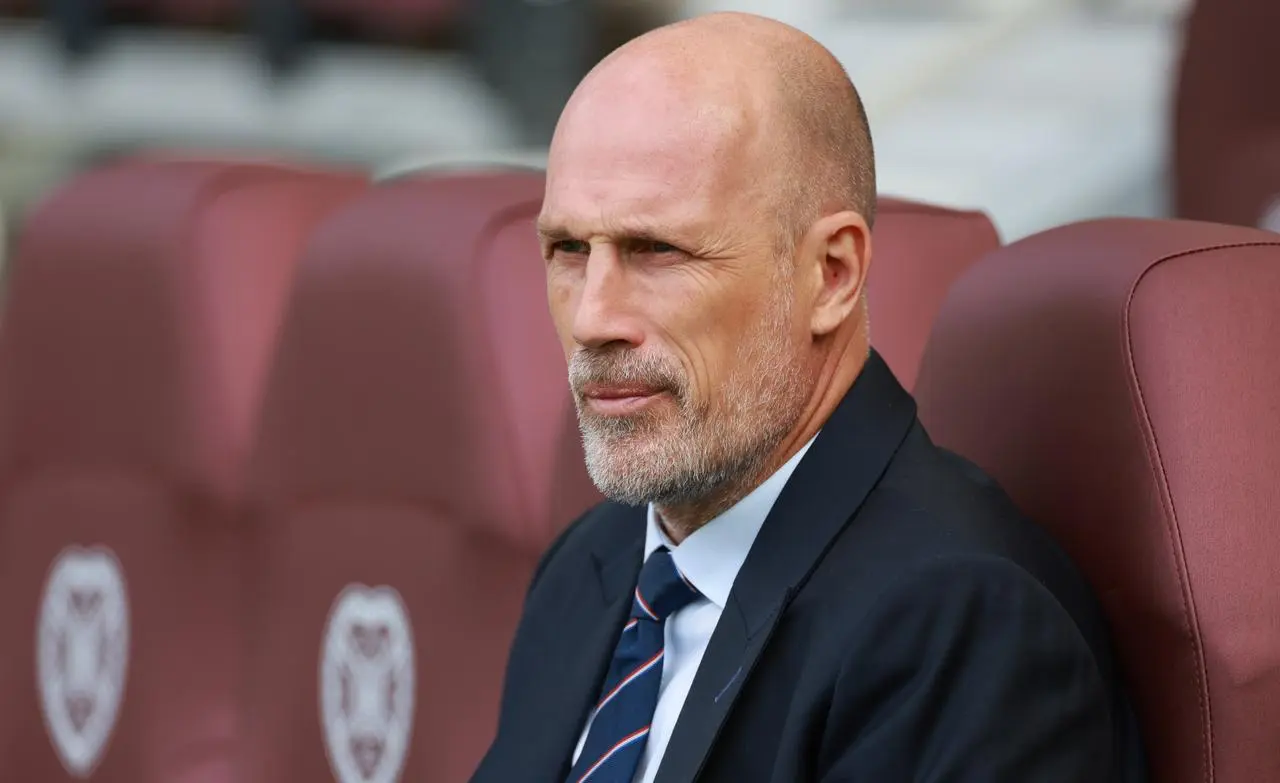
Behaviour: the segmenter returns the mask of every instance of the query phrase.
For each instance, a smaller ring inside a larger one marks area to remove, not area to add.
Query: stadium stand
[[[1273,739],[1280,720],[1280,647],[1275,633],[1280,597],[1274,590],[1275,510],[1280,504],[1280,411],[1273,392],[1280,383],[1280,236],[1255,229],[1198,223],[1113,219],[1062,227],[1010,245],[974,266],[954,287],[935,324],[916,390],[923,421],[936,441],[972,459],[997,479],[1028,514],[1049,529],[1087,573],[1108,613],[1147,743],[1152,780],[1164,783],[1242,783],[1280,779],[1280,748]]]
[[[834,51],[858,81],[875,130],[881,189],[924,200],[881,199],[869,289],[873,344],[916,395],[931,436],[987,468],[1083,565],[1111,616],[1159,783],[1280,781],[1280,686],[1267,532],[1280,462],[1274,345],[1280,334],[1280,236],[1251,228],[1174,221],[1106,220],[1042,229],[1097,214],[1178,216],[1280,231],[1280,102],[1269,99],[1280,4],[1266,0],[1199,0],[1181,25],[1185,0],[804,0],[108,0],[0,0],[0,197],[21,222],[0,245],[6,304],[0,315],[0,628],[0,772],[0,780],[113,783],[271,783],[295,781],[464,783],[492,735],[505,656],[532,568],[547,542],[598,494],[586,479],[560,347],[545,312],[545,284],[531,225],[540,201],[547,140],[568,91],[606,47],[690,11],[743,6],[800,23]],[[364,174],[273,162],[312,153],[395,173],[372,187]],[[89,170],[31,209],[49,182],[88,164]],[[266,149],[263,156],[182,149]]]
[[[0,336],[0,618],[5,628],[0,670],[0,779],[52,782],[89,778],[100,783],[215,783],[239,781],[245,615],[245,536],[238,520],[259,396],[302,242],[317,219],[365,187],[361,176],[254,164],[141,161],[116,165],[81,176],[59,190],[29,218],[13,256]]]
[[[551,536],[598,497],[585,475],[559,345],[546,312],[543,273],[532,225],[542,197],[542,172],[499,167],[482,173],[418,172],[364,190],[360,177],[293,168],[212,151],[198,159],[159,149],[108,163],[74,180],[34,213],[23,238],[0,346],[0,472],[10,490],[0,512],[0,586],[10,590],[10,609],[31,619],[56,588],[116,600],[114,633],[133,642],[119,651],[121,691],[85,702],[37,688],[53,676],[25,650],[0,684],[4,693],[42,692],[39,704],[16,699],[0,719],[0,768],[55,781],[57,766],[105,780],[284,779],[322,775],[329,766],[396,763],[408,774],[464,780],[490,736],[502,663],[531,567]],[[892,314],[878,330],[882,350],[909,383],[935,310],[953,277],[999,241],[987,217],[886,198],[881,204],[871,306]],[[405,704],[404,744],[397,749],[371,740],[396,727],[347,724],[326,699],[325,682],[350,689],[369,684],[349,671],[330,681],[296,664],[324,649],[344,660],[341,646],[390,616],[377,639],[408,641],[407,675],[417,697]],[[38,710],[46,715],[50,741],[30,741]],[[291,297],[278,356],[269,370],[277,329]],[[167,659],[203,663],[196,680]],[[90,632],[63,615],[56,633]],[[259,396],[265,395],[261,432],[255,429]]]
[[[536,557],[561,528],[599,497],[586,479],[560,346],[546,312],[544,271],[532,226],[543,194],[541,172],[490,172],[476,174],[408,175],[369,191],[325,222],[304,257],[267,400],[255,469],[257,518],[263,544],[255,584],[262,612],[251,635],[258,643],[252,688],[255,744],[249,780],[319,779],[329,771],[343,781],[378,775],[465,782],[492,735],[506,650]],[[900,315],[883,330],[900,367],[911,374],[945,283],[998,241],[984,216],[893,201],[885,204],[879,300],[887,311],[916,292],[927,306],[908,309],[922,324]],[[321,653],[321,676],[296,664]]]

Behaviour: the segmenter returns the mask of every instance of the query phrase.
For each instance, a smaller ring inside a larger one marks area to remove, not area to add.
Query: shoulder
[[[911,764],[914,776],[974,780],[1105,780],[1121,748],[1115,734],[1124,717],[1106,657],[1094,650],[1060,600],[1034,574],[1007,557],[993,554],[949,553],[914,563],[883,585],[841,640],[825,730],[826,752],[841,773],[872,773],[886,763]],[[915,748],[908,763],[902,749]]]
[[[892,579],[886,580],[870,598],[861,617],[864,633],[870,625],[880,632],[890,631],[903,642],[914,639],[914,644],[953,644],[967,636],[973,629],[982,628],[987,639],[993,642],[1007,636],[1010,641],[1023,637],[1034,626],[1041,635],[1047,628],[1079,645],[1085,639],[1063,601],[1035,573],[1008,556],[988,552],[966,551],[944,553],[905,564]]]
[[[858,548],[877,552],[877,556],[897,561],[897,571],[910,570],[913,565],[959,559],[1012,564],[1045,584],[1052,593],[1069,592],[1083,582],[1069,558],[1045,530],[1022,513],[1001,487],[978,467],[959,456],[934,445],[921,428],[915,428],[849,525],[848,534],[858,542]]]
[[[1068,556],[1041,527],[1021,513],[996,482],[971,463],[932,444],[920,428],[915,429],[832,550],[820,571],[861,575],[844,581],[858,594],[848,603],[864,607],[873,595],[877,604],[918,605],[923,610],[969,612],[990,602],[1017,597],[1024,607],[1037,607],[1046,622],[1064,622],[1102,656],[1108,644],[1105,623],[1091,588]]]

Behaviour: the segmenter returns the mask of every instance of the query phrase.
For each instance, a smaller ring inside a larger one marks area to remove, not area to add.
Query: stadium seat
[[[899,199],[880,197],[873,239],[873,259],[868,281],[868,300],[871,316],[873,343],[903,385],[912,389],[933,321],[952,283],[971,265],[984,255],[1001,246],[996,227],[984,213],[949,209]]]
[[[1053,533],[1090,578],[1107,612],[1147,746],[1152,780],[1161,783],[1248,783],[1280,779],[1280,583],[1273,559],[1280,549],[1275,510],[1280,507],[1280,351],[1280,236],[1253,229],[1201,223],[1111,219],[1058,228],[1010,245],[979,263],[956,284],[937,319],[916,389],[922,419],[936,441],[975,461],[997,479],[1027,513]]]
[[[97,783],[238,783],[237,747],[243,716],[246,539],[238,517],[261,390],[302,242],[318,218],[363,188],[359,176],[247,164],[128,162],[83,174],[31,214],[10,264],[8,294],[0,340],[0,625],[0,779],[53,783],[89,777]]]
[[[1280,49],[1274,44],[1274,31],[1280,28],[1280,4],[1263,0],[1197,0],[1187,18],[1175,101],[1173,159],[1176,214],[1184,218],[1262,227],[1280,231],[1280,97],[1275,88],[1275,78],[1280,69]]]
[[[260,609],[254,632],[252,751],[247,781],[423,781],[461,783],[468,780],[493,735],[505,660],[534,564],[558,530],[599,499],[586,474],[563,357],[546,306],[544,268],[532,225],[543,193],[540,173],[405,178],[380,185],[333,216],[317,234],[304,255],[266,400],[254,470],[254,527],[262,533],[254,581]]]

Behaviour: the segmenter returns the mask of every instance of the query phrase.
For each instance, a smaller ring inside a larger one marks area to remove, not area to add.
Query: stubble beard
[[[739,343],[734,370],[717,395],[720,405],[691,401],[687,380],[679,363],[666,357],[640,353],[635,350],[579,351],[570,361],[570,381],[575,393],[588,473],[602,494],[619,503],[638,506],[650,503],[666,508],[713,503],[716,498],[743,494],[744,484],[758,484],[783,439],[792,432],[807,405],[812,383],[789,333],[789,293],[781,288],[753,329]],[[588,410],[578,389],[591,382],[640,382],[669,395],[641,413],[625,417],[602,417]]]

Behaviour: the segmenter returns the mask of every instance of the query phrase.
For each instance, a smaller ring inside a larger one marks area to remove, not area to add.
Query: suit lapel
[[[704,655],[659,768],[655,783],[689,783],[696,780],[730,711],[792,598],[803,586],[823,556],[872,490],[915,422],[915,404],[877,354],[873,353],[857,380],[832,415],[783,490],[760,531],[736,579],[727,604]]]
[[[597,546],[592,562],[594,573],[584,573],[580,582],[564,585],[565,593],[553,602],[559,616],[536,646],[542,663],[538,684],[537,713],[529,728],[539,736],[533,742],[522,743],[539,757],[520,773],[541,780],[534,770],[555,771],[548,779],[560,782],[568,776],[574,749],[591,710],[599,696],[599,690],[631,606],[631,590],[638,576],[643,551],[644,511],[607,503],[597,512],[608,517],[595,523],[615,533]]]

